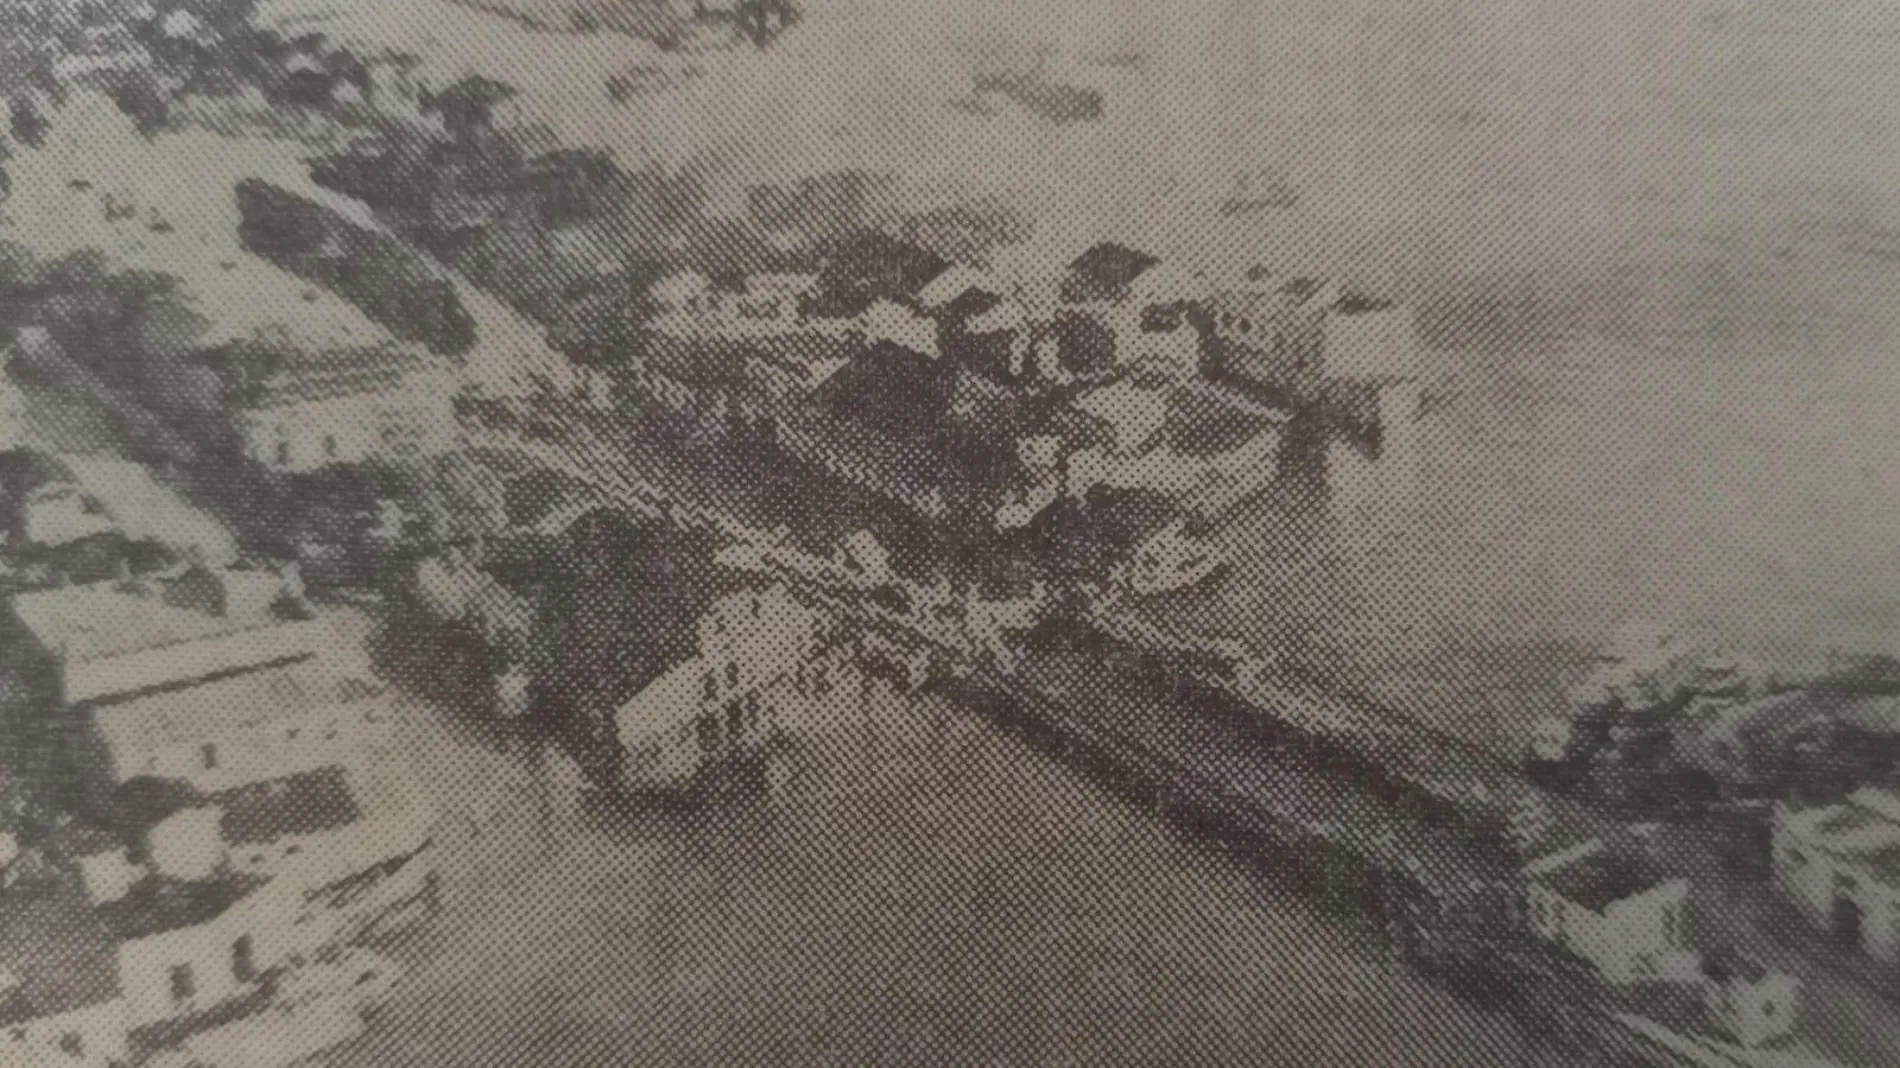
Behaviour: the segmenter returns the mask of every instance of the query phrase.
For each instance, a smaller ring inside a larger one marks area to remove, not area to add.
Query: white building
[[[339,465],[437,456],[457,448],[461,439],[453,404],[458,380],[451,366],[441,360],[384,353],[340,357],[328,368],[303,367],[275,378],[244,399],[235,416],[242,454],[268,470],[280,473],[308,473]]]
[[[338,673],[328,661],[308,660],[259,668],[89,706],[88,712],[107,765],[105,769],[114,785],[144,776],[185,782],[202,793],[214,793],[319,768],[332,763],[367,758],[389,725],[381,702],[363,700],[377,684]]]
[[[698,624],[699,653],[655,678],[616,712],[615,721],[623,756],[622,782],[634,789],[675,789],[687,786],[714,765],[757,752],[772,735],[782,690],[793,686],[799,667],[818,653],[820,616],[796,600],[780,585],[760,591],[744,591],[717,600]]]
[[[57,707],[107,698],[263,664],[331,653],[337,648],[334,631],[320,619],[298,618],[285,610],[292,598],[282,576],[269,572],[194,568],[176,577],[109,581],[16,594],[10,601],[12,622],[21,640],[16,663],[4,665],[46,705]]]
[[[1799,811],[1778,805],[1773,819],[1772,860],[1776,886],[1810,922],[1884,962],[1900,962],[1900,797],[1891,791],[1867,788],[1855,791],[1844,803]]]
[[[856,319],[856,328],[867,345],[890,343],[934,359],[939,355],[938,332],[935,322],[889,299],[879,298]]]
[[[157,882],[99,910],[117,945],[119,980],[125,995],[127,1025],[132,1029],[176,1018],[204,1013],[256,992],[266,972],[282,964],[302,948],[303,929],[296,923],[303,902],[293,886],[251,879],[224,878],[202,883]]]
[[[1699,976],[1699,958],[1688,946],[1684,924],[1690,885],[1686,879],[1663,877],[1641,855],[1615,848],[1599,838],[1541,859],[1525,867],[1527,904],[1532,926],[1542,937],[1593,965],[1612,984],[1695,981]]]

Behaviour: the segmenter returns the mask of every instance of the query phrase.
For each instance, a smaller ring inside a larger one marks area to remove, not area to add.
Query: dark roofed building
[[[342,767],[335,765],[267,782],[255,783],[213,796],[210,801],[221,810],[220,833],[229,846],[244,846],[269,843],[290,837],[300,837],[347,826],[363,817]]]
[[[845,242],[830,256],[820,272],[810,301],[810,313],[816,317],[843,318],[860,314],[880,299],[905,302],[950,267],[949,262],[925,249],[878,232],[867,232]]]
[[[853,420],[878,431],[908,437],[924,436],[941,427],[951,381],[942,364],[896,344],[880,343],[866,350],[811,395],[812,407]]]
[[[1161,434],[1162,445],[1184,456],[1205,459],[1232,452],[1263,434],[1276,429],[1284,420],[1277,414],[1242,406],[1209,389],[1184,386],[1175,390]]]
[[[1158,258],[1114,242],[1102,242],[1086,250],[1070,264],[1061,289],[1061,299],[1068,303],[1116,302],[1126,297],[1131,282],[1159,262]]]

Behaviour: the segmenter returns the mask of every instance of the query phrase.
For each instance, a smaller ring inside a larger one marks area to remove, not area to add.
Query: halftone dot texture
[[[20,328],[0,430],[41,451],[146,460],[185,500],[103,475],[154,538],[222,555],[192,505],[278,550],[314,520],[373,511],[352,488],[312,480],[290,500],[215,473],[227,402],[190,369],[202,350],[269,362],[245,403],[329,404],[436,353],[489,396],[588,366],[612,378],[615,404],[653,387],[627,367],[652,360],[700,402],[701,435],[652,434],[611,413],[566,414],[516,436],[423,378],[395,420],[423,442],[471,438],[479,461],[404,466],[453,501],[425,517],[464,533],[509,512],[556,513],[573,484],[523,488],[520,467],[552,468],[620,495],[651,479],[696,523],[715,511],[829,551],[873,510],[862,461],[810,464],[732,442],[734,368],[641,347],[655,275],[798,270],[846,234],[875,229],[948,260],[1049,278],[1088,246],[1112,240],[1197,271],[1324,276],[1415,309],[1421,349],[1411,475],[1338,483],[1360,454],[1288,439],[1306,472],[1235,508],[1209,536],[1229,564],[1208,583],[1144,603],[1149,619],[1237,640],[1429,725],[1443,743],[1514,761],[1574,667],[1628,619],[1712,627],[1729,646],[1798,670],[1833,648],[1890,652],[1900,634],[1900,566],[1889,505],[1900,485],[1893,350],[1898,15],[1880,4],[1511,0],[803,0],[789,7],[645,0],[260,0],[251,25],[306,44],[268,47],[207,15],[125,76],[65,63],[66,93],[0,69],[12,106],[0,205],[0,326]],[[943,694],[904,695],[873,681],[784,709],[791,776],[769,800],[672,815],[573,805],[555,772],[468,711],[476,668],[394,631],[399,727],[382,761],[437,809],[445,912],[394,951],[409,971],[367,1037],[328,1056],[331,1065],[828,1064],[1557,1064],[1507,1017],[1418,976],[1293,853],[1188,829]],[[546,566],[509,577],[569,654],[538,697],[585,706],[691,647],[692,596],[640,600],[703,545],[608,534],[639,566]],[[1850,1064],[1900,1063],[1900,1034],[1826,949],[1793,929],[1765,944],[1808,984],[1808,1028]],[[1288,755],[1235,757],[1238,738],[1181,727],[1143,735],[1198,754],[1241,789],[1350,773]],[[1745,941],[1784,922],[1754,885],[1729,899],[1711,862],[1689,908],[1698,932]],[[384,423],[353,421],[351,433],[253,438],[255,462],[323,464],[387,442]],[[851,402],[887,422],[908,409],[888,388]],[[918,458],[883,483],[929,485],[944,473]],[[299,228],[327,210],[351,223],[342,239]],[[762,46],[735,33],[728,9],[765,20]],[[794,343],[765,363],[808,369],[814,352]],[[1290,805],[1334,804],[1316,787]]]

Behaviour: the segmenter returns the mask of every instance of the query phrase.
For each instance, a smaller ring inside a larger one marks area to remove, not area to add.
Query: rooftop
[[[1167,447],[1185,456],[1206,459],[1230,452],[1285,422],[1284,415],[1224,395],[1219,391],[1200,383],[1179,386],[1172,395],[1163,432]]]
[[[111,753],[149,753],[224,736],[237,730],[342,702],[341,682],[327,663],[303,661],[291,664],[247,670],[221,678],[138,693],[97,705],[92,718]]]
[[[819,274],[812,300],[812,314],[822,317],[847,317],[859,314],[879,299],[905,299],[914,297],[951,266],[949,262],[921,247],[873,231],[849,240],[832,254]]]
[[[336,764],[317,770],[245,786],[211,796],[210,801],[221,810],[220,831],[228,845],[241,846],[273,842],[286,837],[311,834],[346,826],[358,821],[363,816],[344,769]]]
[[[370,347],[303,354],[293,362],[287,362],[270,375],[243,388],[235,400],[245,408],[264,409],[393,392],[411,383],[411,376],[430,367],[418,350],[408,345],[393,342]]]
[[[281,621],[274,609],[284,591],[282,580],[275,574],[259,571],[228,570],[219,572],[189,572],[177,579],[153,579],[130,585],[116,580],[16,594],[12,603],[15,614],[39,645],[72,663],[91,661],[273,626]],[[188,603],[185,595],[194,576],[215,576],[222,588],[223,611],[216,612]]]
[[[1115,242],[1103,242],[1089,248],[1069,264],[1061,293],[1064,302],[1085,303],[1120,300],[1127,295],[1131,283],[1144,272],[1160,262],[1157,258]]]
[[[1538,879],[1548,888],[1566,899],[1594,912],[1601,912],[1611,904],[1636,896],[1664,883],[1667,879],[1644,858],[1623,850],[1600,846],[1572,858],[1565,864],[1539,872]]]
[[[182,552],[193,553],[210,566],[227,566],[237,559],[236,541],[224,526],[207,513],[188,503],[177,491],[157,480],[146,466],[108,455],[70,455],[61,458],[76,483],[86,492],[102,503],[127,537],[137,540],[150,539]]]
[[[0,894],[0,969],[18,981],[11,994],[0,994],[0,1027],[8,1027],[110,1001],[120,995],[116,954],[107,931],[75,880],[62,880],[56,885],[27,889],[17,888]]]

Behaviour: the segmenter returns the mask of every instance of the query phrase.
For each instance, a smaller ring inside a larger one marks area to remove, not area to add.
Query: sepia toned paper
[[[1900,561],[1894,551],[1900,273],[1899,9],[1847,0],[9,0],[0,19],[0,1065],[45,1068],[690,1065],[1852,1066],[1900,1065]]]

